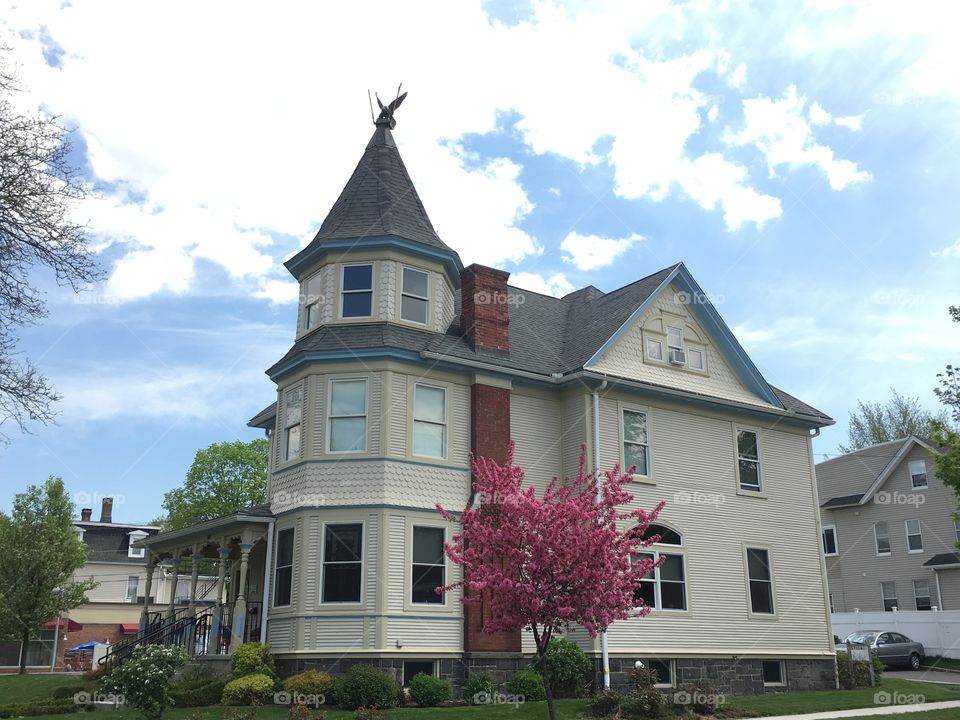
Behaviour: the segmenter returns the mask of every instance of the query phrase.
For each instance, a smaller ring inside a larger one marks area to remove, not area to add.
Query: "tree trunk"
[[[556,720],[556,714],[549,670],[546,660],[545,654],[546,648],[542,650],[538,647],[538,652],[539,662],[545,690],[549,720]]]
[[[30,629],[25,629],[21,638],[21,650],[19,674],[26,674],[26,665],[28,645],[30,637]]]

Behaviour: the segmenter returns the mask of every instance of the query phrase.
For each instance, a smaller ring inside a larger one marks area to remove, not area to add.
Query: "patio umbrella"
[[[76,646],[68,649],[68,651],[83,651],[92,650],[96,645],[103,644],[97,641],[92,641],[87,643]]]

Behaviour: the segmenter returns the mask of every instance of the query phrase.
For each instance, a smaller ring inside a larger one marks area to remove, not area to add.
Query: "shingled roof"
[[[378,124],[356,168],[312,241],[301,253],[308,253],[324,241],[353,239],[360,240],[370,237],[394,236],[457,254],[438,237],[400,155],[389,126]]]

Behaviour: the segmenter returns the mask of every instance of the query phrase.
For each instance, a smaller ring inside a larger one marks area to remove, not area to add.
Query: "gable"
[[[716,334],[708,332],[702,313],[699,318],[693,309],[698,306],[683,301],[692,294],[675,279],[650,298],[637,315],[631,318],[619,334],[599,352],[587,365],[590,369],[617,376],[724,399],[770,407],[781,407],[766,384],[759,385],[754,379],[734,365],[743,363],[743,358],[731,358],[727,347]],[[681,366],[669,362],[669,342],[672,328],[681,331],[688,364]],[[696,353],[702,353],[702,371],[694,366]],[[653,351],[658,345],[660,358]],[[759,375],[750,363],[753,372]]]

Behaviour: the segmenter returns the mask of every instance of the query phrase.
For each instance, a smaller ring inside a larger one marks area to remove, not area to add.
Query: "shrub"
[[[201,676],[173,683],[170,687],[170,695],[176,707],[204,707],[219,704],[226,684],[226,679],[210,676]]]
[[[612,716],[620,707],[624,697],[618,691],[611,689],[604,689],[593,697],[590,703],[588,712],[592,717],[606,718]]]
[[[864,663],[851,663],[846,652],[836,652],[838,679],[841,689],[851,689],[870,686],[870,674],[869,669]],[[875,678],[878,682],[885,666],[876,655],[871,655]]]
[[[272,677],[262,673],[243,676],[230,681],[225,685],[222,696],[222,703],[226,705],[263,705],[272,702],[274,691],[274,682]]]
[[[451,698],[451,692],[449,684],[443,680],[424,673],[417,673],[412,679],[409,686],[409,693],[412,700],[420,707],[433,707]]]
[[[188,659],[186,653],[179,647],[152,645],[137,648],[123,663],[115,666],[103,685],[103,691],[123,695],[125,704],[139,710],[149,720],[158,720],[171,702],[169,691],[170,681],[174,674]]]
[[[469,705],[484,704],[484,697],[489,698],[496,693],[497,688],[491,676],[485,672],[477,672],[470,675],[463,687],[462,695],[463,699]]]
[[[586,681],[591,669],[591,661],[583,650],[573,642],[562,638],[550,640],[545,657],[545,661],[548,669],[551,688],[555,697],[579,697],[584,695],[587,685]]]
[[[391,708],[397,704],[398,696],[398,683],[391,677],[383,671],[370,665],[359,664],[352,666],[334,682],[334,692],[338,704],[345,709],[349,710],[373,706],[380,708]]]
[[[78,693],[87,691],[87,687],[80,685],[68,685],[55,688],[52,694],[52,699],[71,699]]]
[[[74,713],[81,709],[71,698],[70,700],[62,699],[51,701],[4,705],[0,705],[0,718],[13,718]]]
[[[511,677],[506,686],[508,693],[519,696],[522,695],[525,701],[541,701],[546,699],[546,694],[545,689],[541,675],[534,670],[519,670]]]
[[[232,678],[237,678],[248,675],[266,675],[275,678],[275,664],[269,646],[261,643],[245,643],[237,647],[232,656],[231,661]]]
[[[306,705],[298,703],[294,703],[290,705],[288,713],[288,720],[325,720],[326,715],[324,711],[312,709]]]
[[[255,708],[248,709],[238,708],[226,708],[220,720],[257,720],[256,712]]]
[[[616,717],[625,720],[648,720],[672,715],[673,707],[669,698],[654,686],[659,679],[656,673],[646,668],[632,671],[630,675],[630,689],[628,693],[622,693],[612,690],[601,691],[591,701],[589,714],[594,717]]]
[[[301,695],[313,695],[318,696],[328,694],[332,687],[332,680],[329,674],[325,672],[314,670],[308,670],[287,678],[283,683],[283,689],[290,693]]]

